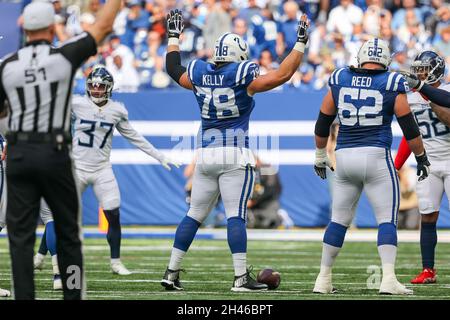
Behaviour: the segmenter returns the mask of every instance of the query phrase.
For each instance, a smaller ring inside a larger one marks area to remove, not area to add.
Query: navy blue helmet
[[[432,84],[438,82],[444,76],[445,68],[445,60],[441,57],[434,51],[424,51],[417,55],[411,66],[411,72],[413,73],[423,80],[428,84]],[[422,75],[424,77],[419,77]]]
[[[96,66],[91,72],[88,76],[86,82],[86,92],[88,96],[94,103],[98,104],[102,103],[107,100],[111,97],[114,84],[114,81],[112,76],[104,66]]]

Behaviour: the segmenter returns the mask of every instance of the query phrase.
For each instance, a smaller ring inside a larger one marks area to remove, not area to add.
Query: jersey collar
[[[38,40],[36,40],[30,41],[25,44],[25,46],[34,46],[42,44],[51,45],[51,43],[49,41],[42,39]]]

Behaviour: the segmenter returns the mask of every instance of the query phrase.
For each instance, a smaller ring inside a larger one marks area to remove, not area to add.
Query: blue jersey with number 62
[[[222,146],[235,147],[249,147],[248,135],[249,119],[255,103],[253,97],[247,94],[247,87],[259,74],[259,66],[251,61],[246,61],[239,63],[228,63],[218,67],[214,64],[199,60],[192,60],[187,67],[188,77],[193,85],[196,98],[200,108],[202,123],[201,129],[199,133],[199,138],[198,145],[202,147]]]
[[[407,82],[401,74],[393,72],[379,70],[375,71],[347,67],[335,70],[330,76],[329,83],[340,124],[336,149],[362,147],[373,147],[390,148],[392,143],[392,136],[391,123],[393,118],[394,112],[395,99],[399,93],[405,93],[409,90]]]

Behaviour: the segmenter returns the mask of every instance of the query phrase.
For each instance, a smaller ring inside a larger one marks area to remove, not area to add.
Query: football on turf
[[[280,273],[269,268],[267,268],[262,270],[258,273],[257,280],[260,284],[261,283],[267,284],[269,289],[272,290],[276,289],[280,285],[281,279]]]

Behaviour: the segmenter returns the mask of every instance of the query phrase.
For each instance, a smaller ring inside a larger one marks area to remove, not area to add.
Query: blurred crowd
[[[445,0],[244,0],[123,0],[121,10],[115,21],[113,33],[99,49],[97,56],[91,58],[77,75],[77,89],[84,91],[83,79],[95,64],[105,64],[115,79],[115,90],[130,92],[150,88],[164,88],[176,86],[165,72],[166,32],[165,18],[168,11],[177,8],[183,11],[185,26],[180,45],[182,62],[185,66],[193,58],[208,59],[212,56],[215,39],[225,32],[232,31],[242,36],[250,45],[251,59],[260,63],[262,75],[275,68],[295,45],[297,22],[302,13],[306,13],[311,21],[311,28],[307,57],[291,80],[281,88],[291,87],[300,90],[318,90],[326,86],[329,76],[334,69],[348,65],[356,65],[356,54],[362,43],[369,38],[376,36],[389,41],[393,56],[391,70],[409,70],[409,66],[417,53],[425,49],[433,49],[443,56],[450,66],[450,4]],[[104,0],[52,0],[57,13],[57,43],[79,34],[94,22]],[[450,76],[447,68],[446,81],[450,81]]]

